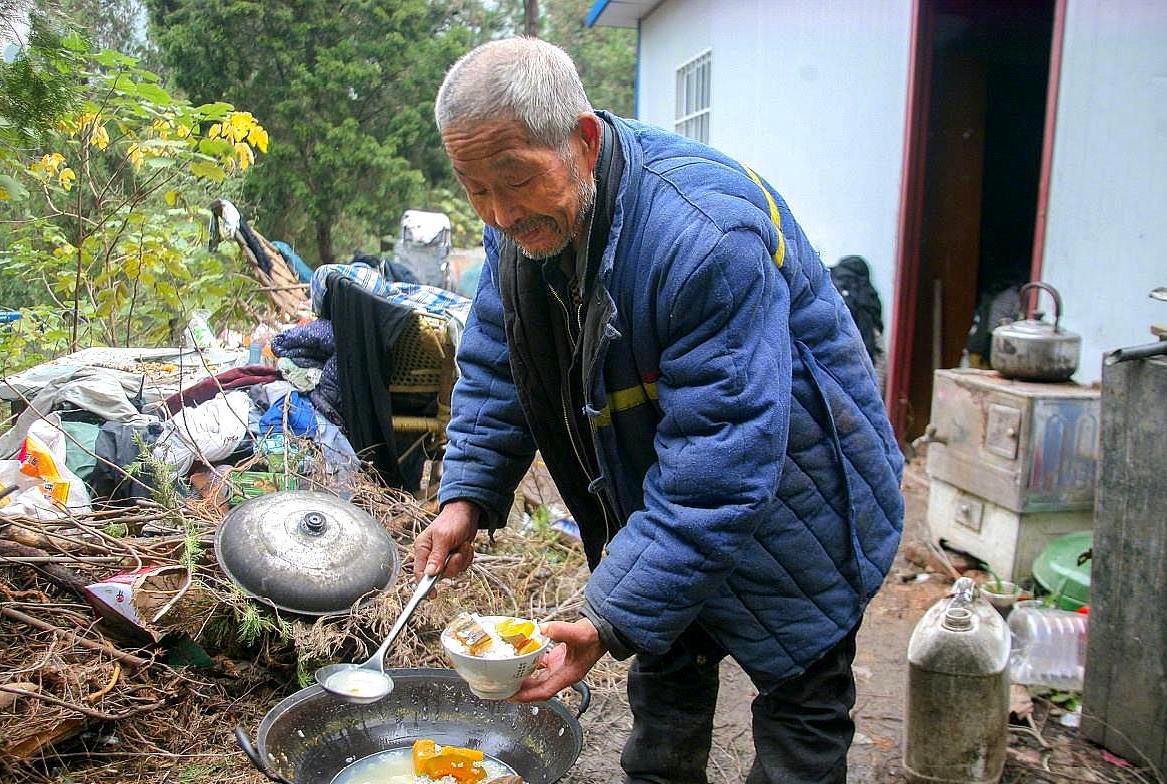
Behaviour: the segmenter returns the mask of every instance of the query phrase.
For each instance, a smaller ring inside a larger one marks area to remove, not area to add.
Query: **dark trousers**
[[[629,673],[628,694],[634,724],[621,758],[626,784],[707,784],[707,769],[718,688],[718,666],[725,653],[702,629],[692,626],[664,656],[638,655]],[[801,675],[754,699],[752,725],[756,756],[746,784],[846,784],[846,759],[855,729],[849,713],[855,702],[855,689],[851,666],[855,653],[856,628]]]

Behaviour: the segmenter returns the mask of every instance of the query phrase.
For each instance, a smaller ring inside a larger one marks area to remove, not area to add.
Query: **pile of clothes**
[[[371,263],[319,267],[311,281],[312,304],[318,318],[273,336],[270,347],[275,363],[232,366],[169,394],[145,381],[145,374],[100,367],[43,366],[34,387],[22,390],[29,405],[0,438],[0,514],[54,518],[69,512],[88,512],[93,498],[120,500],[149,496],[162,481],[187,489],[186,478],[204,471],[221,477],[238,470],[236,477],[279,487],[276,474],[302,443],[311,442],[323,457],[327,483],[342,488],[364,460],[372,465],[389,485],[415,490],[424,458],[420,451],[403,465],[393,435],[393,401],[386,389],[393,367],[395,343],[418,311],[440,317],[455,347],[470,311],[470,299],[433,287],[389,280]],[[424,400],[398,400],[401,414],[432,415],[437,405],[435,395]]]
[[[316,412],[307,398],[274,367],[249,365],[228,369],[166,397],[141,374],[99,367],[65,368],[40,386],[0,441],[0,516],[29,516],[44,520],[89,512],[94,499],[121,501],[150,496],[160,483],[175,484],[182,492],[191,490],[186,478],[207,469],[223,478],[243,463],[251,478],[283,460],[293,437],[312,441],[323,456],[324,474],[327,483],[343,488],[359,467],[358,456],[339,426]]]
[[[393,486],[416,489],[424,455],[417,454],[402,466],[393,432],[393,400],[385,389],[392,372],[396,343],[417,312],[442,318],[452,343],[456,347],[469,314],[471,300],[440,288],[388,279],[375,257],[358,256],[349,264],[324,265],[314,272],[310,286],[312,308],[318,319],[277,335],[270,345],[281,374],[293,384],[325,418],[343,429],[359,453],[373,465],[384,481]],[[418,407],[398,413],[431,415],[437,403],[432,399],[410,402]]]

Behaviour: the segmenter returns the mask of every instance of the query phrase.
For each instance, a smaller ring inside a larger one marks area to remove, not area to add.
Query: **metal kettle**
[[[1034,317],[999,326],[992,333],[991,366],[1005,377],[1028,381],[1057,382],[1069,380],[1078,368],[1081,343],[1080,336],[1061,327],[1062,301],[1056,289],[1043,282],[1033,282],[1022,286],[1019,293],[1022,306],[1026,304],[1026,293],[1031,290],[1045,290],[1052,296],[1055,308],[1053,324],[1045,321],[1041,313],[1035,312]]]

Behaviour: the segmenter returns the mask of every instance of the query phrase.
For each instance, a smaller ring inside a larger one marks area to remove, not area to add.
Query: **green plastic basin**
[[[1086,560],[1082,565],[1078,565],[1079,556],[1092,549],[1093,531],[1082,531],[1065,535],[1052,540],[1035,559],[1033,566],[1033,575],[1038,584],[1052,595],[1060,608],[1074,611],[1090,602],[1091,560]]]

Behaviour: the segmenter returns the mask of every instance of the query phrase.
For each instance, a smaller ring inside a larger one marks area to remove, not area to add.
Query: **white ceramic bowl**
[[[521,655],[491,659],[476,657],[463,652],[461,644],[449,634],[449,630],[444,630],[441,637],[442,645],[455,670],[467,684],[473,693],[483,699],[498,700],[506,699],[518,691],[520,683],[535,670],[537,662],[551,645],[551,640],[542,636],[543,643],[537,650]],[[483,623],[492,625],[510,616],[480,616]]]

